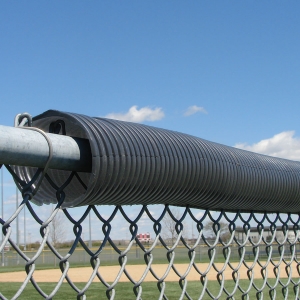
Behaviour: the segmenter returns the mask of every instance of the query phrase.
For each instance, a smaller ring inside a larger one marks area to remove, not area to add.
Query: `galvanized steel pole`
[[[0,164],[37,167],[44,168],[49,156],[49,145],[45,137],[40,132],[26,129],[19,127],[9,127],[0,125]],[[45,133],[51,142],[53,149],[53,156],[50,163],[49,168],[54,169],[87,172],[91,172],[91,152],[89,142],[87,139],[75,138],[69,136],[47,133]]]

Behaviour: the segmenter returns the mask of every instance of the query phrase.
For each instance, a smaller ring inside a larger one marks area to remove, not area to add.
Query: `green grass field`
[[[36,263],[36,269],[49,269],[58,268],[58,261],[50,251],[43,251]],[[20,260],[20,264],[16,265],[16,254],[13,250],[6,254],[6,265],[0,268],[0,272],[24,271],[24,261]],[[130,283],[123,283],[119,282],[116,287],[116,295],[115,299],[123,300],[136,298],[133,292],[133,285]],[[87,299],[107,299],[106,294],[106,288],[99,282],[91,285],[86,293]],[[89,257],[82,249],[76,249],[75,253],[70,260],[71,266],[76,267],[90,266]],[[156,282],[144,282],[142,285],[143,290],[142,299],[159,299],[159,293]],[[110,248],[103,250],[100,256],[102,266],[109,265],[118,265],[118,255]],[[22,283],[0,283],[0,291],[5,298],[11,299],[18,290]],[[66,282],[60,287],[59,291],[53,299],[76,299],[77,294]],[[178,282],[166,282],[166,294],[169,300],[175,299],[179,299],[182,292]],[[133,247],[128,254],[128,265],[141,264],[145,264],[144,259],[143,252],[138,248]],[[188,283],[187,290],[192,299],[198,299],[201,293],[203,288],[200,282],[193,281]],[[35,290],[33,286],[29,283],[19,299],[42,299],[43,297]],[[159,247],[153,250],[154,259],[154,263],[158,264],[163,263],[168,263],[165,249]],[[190,261],[187,255],[186,247],[177,247],[176,253],[175,263],[186,263]],[[196,257],[195,262],[208,262],[207,247],[198,247],[196,253]],[[208,286],[214,298],[219,294],[219,285],[217,281],[209,281]],[[54,288],[56,283],[40,283],[41,288],[49,295]],[[231,280],[227,280],[224,287],[231,293],[234,289],[234,282]],[[220,247],[217,251],[215,262],[224,262],[224,258]],[[233,249],[231,261],[238,261],[239,257],[237,249]],[[240,286],[245,290],[248,288],[249,280],[240,280]],[[284,299],[280,286],[276,288],[277,294],[276,299]],[[249,295],[249,299],[256,299],[256,290],[252,287]],[[297,299],[294,294],[292,286],[289,289],[289,295],[287,299]],[[265,288],[263,294],[264,299],[271,299],[269,296],[269,288]],[[242,299],[242,294],[238,289],[234,295],[235,299]],[[255,282],[259,288],[263,284],[261,280],[256,280]],[[32,251],[26,253],[29,257],[33,256],[36,252]],[[227,295],[223,292],[219,299],[226,299]],[[80,283],[76,285],[82,289],[86,283]],[[212,299],[207,293],[202,299]],[[68,252],[64,249],[59,252],[64,255]],[[247,260],[252,261],[253,257],[245,257]],[[268,282],[273,285],[274,280],[270,279]]]
[[[136,298],[133,292],[131,283],[118,283],[116,289],[116,295],[115,299],[122,300],[131,300]],[[100,283],[93,283],[86,293],[87,299],[107,299],[104,286]],[[159,292],[157,288],[157,284],[153,282],[144,282],[142,285],[143,290],[142,297],[144,299],[159,299]],[[67,284],[63,284],[56,295],[53,299],[76,299],[77,293]],[[178,283],[172,282],[166,282],[166,294],[169,300],[178,299],[182,293]],[[21,285],[22,284],[14,283],[0,283],[0,289],[2,294],[7,298],[11,299]],[[33,287],[30,282],[19,299],[29,300],[42,299],[42,297]],[[202,286],[200,282],[189,282],[187,289],[190,296],[194,299],[198,299],[202,291]],[[52,283],[43,283],[39,286],[49,295],[56,285]],[[216,297],[219,292],[219,284],[216,282],[209,282],[209,288],[212,293]],[[230,291],[232,291],[234,287],[233,281],[227,281],[225,287]],[[249,295],[249,299],[256,299],[256,293],[253,287]],[[277,289],[277,295],[276,299],[284,299],[279,286]],[[289,290],[289,295],[288,299],[296,299],[292,287]],[[240,284],[245,290],[249,284],[247,280],[241,280]],[[242,299],[242,295],[240,291],[235,292],[235,299]],[[268,289],[264,289],[264,299],[270,299],[268,292]],[[226,295],[224,292],[219,299],[226,299]],[[80,288],[83,288],[85,284],[84,283],[76,285]],[[256,281],[257,286],[261,286],[262,281]],[[207,295],[205,295],[203,299],[213,299]],[[270,284],[275,283],[271,279]],[[184,299],[188,299],[185,296]]]

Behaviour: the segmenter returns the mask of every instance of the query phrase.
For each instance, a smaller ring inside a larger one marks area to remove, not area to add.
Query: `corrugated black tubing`
[[[33,126],[40,128],[47,132],[57,123],[65,125],[65,135],[89,139],[92,155],[92,173],[78,173],[80,180],[75,176],[65,189],[66,197],[63,207],[69,207],[96,204],[128,205],[137,204],[166,204],[216,210],[238,211],[300,212],[300,163],[283,159],[266,156],[207,141],[190,135],[139,124],[102,118],[93,118],[78,114],[50,110],[33,118]],[[45,179],[33,200],[37,204],[56,202],[55,191]],[[48,170],[49,176],[58,186],[62,185],[71,172],[58,170]],[[17,171],[19,176],[25,179],[31,178],[34,170],[29,167],[18,167]]]

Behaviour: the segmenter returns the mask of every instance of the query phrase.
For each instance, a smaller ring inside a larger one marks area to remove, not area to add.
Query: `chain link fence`
[[[174,189],[170,189],[174,184],[171,177],[163,183],[155,183],[158,188],[153,187],[154,178],[160,171],[150,172],[141,184],[137,175],[146,173],[135,165],[135,171],[127,172],[120,161],[111,167],[112,161],[101,155],[100,170],[105,169],[106,178],[92,171],[94,178],[89,179],[89,175],[74,171],[62,172],[46,168],[31,168],[5,165],[6,169],[10,172],[22,194],[22,201],[14,213],[7,219],[0,218],[3,236],[0,248],[5,268],[24,264],[23,279],[11,299],[20,297],[28,285],[32,285],[42,298],[53,299],[64,285],[68,284],[74,292],[74,298],[84,299],[94,283],[104,288],[105,293],[97,295],[97,299],[120,299],[125,290],[117,291],[117,286],[127,280],[132,299],[148,299],[144,293],[147,282],[154,282],[158,299],[247,299],[268,297],[272,299],[299,299],[299,259],[300,252],[298,198],[293,196],[299,192],[291,183],[298,180],[298,170],[287,174],[287,169],[296,169],[293,161],[289,166],[286,161],[269,158],[263,160],[264,171],[255,169],[255,154],[250,154],[250,165],[238,171],[243,187],[234,187],[228,180],[223,181],[220,175],[199,174],[204,172],[193,158],[180,172],[174,166],[169,172],[191,173],[205,180],[204,185],[199,188],[203,196],[197,205],[199,190],[195,190],[195,181],[189,174],[189,180],[185,180],[181,190],[176,189],[184,177],[177,175]],[[26,208],[39,227],[40,243],[26,250],[16,242],[13,224]],[[54,228],[50,226],[61,211],[73,229],[73,240],[64,246],[50,238]],[[82,234],[91,213],[97,218],[97,225],[92,229],[101,232],[101,238],[93,245],[85,240]],[[38,275],[41,268],[50,273],[49,268],[56,268],[60,275],[54,279],[55,285],[51,292],[46,292]],[[123,220],[122,227],[127,229],[127,239],[115,240],[111,232],[119,230],[113,223],[117,217]],[[60,115],[54,126],[50,117],[51,128],[57,134],[64,134],[70,129]],[[54,204],[55,206],[49,217],[43,220],[39,215],[36,204]],[[143,241],[139,234],[143,229],[144,219],[151,223],[151,240]],[[82,287],[75,278],[74,271],[82,275],[82,267],[89,267],[89,274]],[[283,192],[276,196],[276,188],[284,186],[276,177],[284,181],[284,176],[292,178],[284,189],[289,197]],[[78,219],[74,217],[72,205],[78,206],[81,200],[82,214]],[[169,294],[169,286],[175,282],[179,288],[175,297]],[[251,177],[248,169],[253,170],[255,179],[248,187],[244,186]],[[110,214],[103,213],[105,204],[114,205]],[[229,172],[216,159],[224,177]],[[274,170],[276,164],[284,167],[284,172]],[[163,166],[155,158],[152,167]],[[119,125],[125,132],[126,126],[119,123],[113,123],[113,127]],[[49,162],[52,156],[50,142],[45,136],[49,145]],[[218,172],[218,168],[212,164],[211,174]],[[132,161],[132,154],[119,157]],[[0,299],[9,298],[0,290]],[[267,163],[273,165],[268,176]],[[133,177],[139,184],[138,188],[134,188]],[[203,165],[210,165],[207,161],[199,159]],[[133,218],[129,211],[138,211]],[[116,164],[123,170],[119,172],[115,169]],[[113,266],[116,273],[109,277]],[[150,182],[151,191],[144,186]],[[235,168],[226,161],[231,171]],[[120,172],[129,180],[125,182]],[[211,158],[215,155],[208,148]],[[292,197],[294,208],[289,205]],[[6,253],[7,244],[12,248]],[[45,125],[37,122],[45,131]],[[263,201],[259,197],[260,193],[264,195]],[[97,186],[102,181],[102,190]],[[72,265],[81,268],[73,270]],[[213,149],[222,149],[214,145]],[[169,165],[165,161],[164,168]],[[141,163],[140,168],[147,164]],[[259,172],[266,173],[263,177]],[[112,157],[118,157],[114,152]]]
[[[26,196],[17,213],[5,222],[1,220],[5,238],[1,245],[1,252],[7,240],[14,250],[6,253],[5,266],[24,265],[24,272],[26,279],[12,299],[16,299],[22,292],[30,281],[43,298],[49,299],[53,298],[65,280],[74,290],[74,298],[82,299],[93,282],[104,286],[107,292],[102,298],[114,299],[116,286],[124,275],[131,284],[132,298],[142,299],[143,283],[148,280],[156,281],[160,299],[168,299],[168,289],[169,277],[180,285],[181,291],[177,299],[195,299],[190,295],[189,282],[198,282],[198,292],[197,299],[234,299],[237,293],[245,299],[249,298],[249,293],[254,290],[258,299],[262,299],[262,294],[267,291],[271,299],[298,299],[299,289],[299,215],[277,214],[270,219],[268,214],[212,212],[206,209],[200,219],[195,217],[195,211],[185,207],[179,220],[172,215],[172,208],[166,205],[159,217],[154,218],[146,206],[142,207],[140,213],[134,220],[129,219],[121,206],[116,206],[114,211],[107,219],[100,215],[101,207],[89,206],[80,220],[74,220],[71,216],[72,209],[63,209],[66,218],[73,224],[74,240],[69,248],[55,249],[49,239],[49,225],[54,216],[60,210],[58,205],[48,220],[39,220]],[[37,249],[20,250],[13,238],[14,234],[9,225],[23,210],[25,204],[39,225],[42,241]],[[91,210],[97,215],[104,237],[99,246],[88,247],[87,242],[82,240],[82,224]],[[53,292],[46,295],[35,279],[36,269],[59,268],[61,275]],[[130,240],[121,243],[110,238],[111,222],[117,213],[121,213],[130,233]],[[138,223],[144,213],[153,223],[154,235],[150,242],[144,243],[136,237],[139,230]],[[90,275],[83,289],[78,287],[69,272],[72,265],[90,268]],[[169,214],[173,217],[172,221],[175,231],[173,238],[164,230],[164,221]],[[196,229],[193,237],[184,235],[185,219],[191,220]],[[112,283],[106,280],[108,265],[119,267]],[[127,269],[131,265],[142,269],[142,273],[136,276],[137,269]],[[164,271],[157,273],[156,268],[160,264]],[[233,280],[234,286],[227,287]],[[211,225],[211,231],[204,229]],[[1,299],[7,299],[2,293]],[[208,284],[214,282],[214,287]]]

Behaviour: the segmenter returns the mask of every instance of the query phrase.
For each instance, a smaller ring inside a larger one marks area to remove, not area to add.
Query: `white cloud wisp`
[[[251,145],[249,145],[246,143],[237,143],[234,147],[254,152],[267,155],[293,160],[300,160],[300,138],[294,137],[295,133],[294,131],[286,131],[275,135],[269,139],[265,139]]]
[[[184,115],[185,117],[190,116],[198,112],[204,113],[207,114],[207,112],[203,107],[199,107],[199,106],[194,105],[189,107],[188,107],[186,111],[185,110]]]
[[[162,109],[163,108],[156,108],[152,109],[149,107],[143,107],[139,109],[136,105],[130,108],[127,113],[111,113],[106,115],[105,117],[107,118],[138,123],[141,123],[145,121],[157,121],[162,119],[165,115]]]

